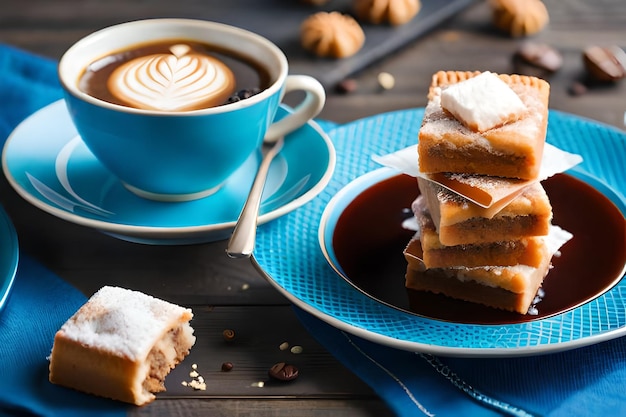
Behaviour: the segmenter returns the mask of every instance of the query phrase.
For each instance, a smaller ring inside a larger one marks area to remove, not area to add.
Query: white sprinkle
[[[190,382],[189,385],[190,386],[196,390],[206,390],[206,384],[202,382],[196,381],[198,380],[194,380]]]
[[[303,350],[302,346],[293,346],[290,351],[294,354],[299,354],[303,352]]]
[[[245,291],[249,289],[250,287],[250,285],[246,283],[242,285],[241,290]]]
[[[264,387],[264,383],[263,381],[259,381],[259,382],[252,383],[251,386],[255,387],[262,388]]]
[[[282,351],[287,350],[289,348],[289,344],[288,342],[284,342],[279,345],[279,349]]]
[[[395,79],[392,74],[391,74],[387,72],[382,72],[378,74],[378,82],[381,87],[386,90],[391,90],[395,85]]]
[[[183,381],[180,383],[184,386],[188,386],[196,390],[206,390],[206,384],[204,378],[195,370],[198,368],[197,364],[191,364],[192,371],[188,374],[192,378],[191,381]]]

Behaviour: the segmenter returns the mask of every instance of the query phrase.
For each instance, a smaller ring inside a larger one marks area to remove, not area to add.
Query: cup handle
[[[277,141],[281,137],[302,126],[315,117],[320,113],[325,103],[326,97],[325,91],[321,83],[311,76],[303,75],[289,75],[286,80],[284,90],[284,95],[291,91],[302,90],[307,94],[302,102],[297,105],[293,110],[293,112],[282,119],[270,125],[264,138],[264,143],[272,143]]]

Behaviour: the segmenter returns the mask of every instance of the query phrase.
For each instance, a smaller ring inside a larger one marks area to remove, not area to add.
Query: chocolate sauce
[[[488,324],[517,323],[540,319],[564,312],[591,300],[607,291],[618,282],[626,261],[626,229],[623,215],[610,200],[588,184],[569,175],[560,174],[542,182],[552,204],[554,217],[553,223],[572,233],[574,237],[561,248],[561,256],[552,258],[553,267],[544,281],[543,288],[545,292],[543,299],[537,306],[538,315],[521,315],[425,292],[405,289],[404,280],[407,264],[402,252],[414,232],[402,228],[402,221],[411,216],[410,205],[419,193],[415,178],[404,175],[398,175],[374,185],[363,192],[346,208],[338,220],[333,238],[334,251],[340,265],[353,285],[370,296],[393,307],[422,316],[459,323]]]

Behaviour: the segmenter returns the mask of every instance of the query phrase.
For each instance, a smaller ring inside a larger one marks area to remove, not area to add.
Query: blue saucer
[[[139,243],[156,244],[185,244],[209,242],[229,238],[250,188],[261,158],[260,152],[252,156],[227,182],[217,193],[199,200],[184,202],[159,202],[140,198],[126,189],[119,180],[101,165],[80,139],[71,121],[64,102],[60,100],[40,110],[21,123],[8,138],[3,151],[3,168],[8,181],[21,196],[36,207],[65,220],[96,229],[121,239]],[[261,203],[259,225],[275,219],[299,207],[320,193],[332,176],[335,164],[335,152],[331,141],[316,123],[311,122],[287,136],[280,153],[272,163]],[[280,107],[276,118],[283,117],[289,110]]]
[[[0,310],[2,310],[8,299],[14,280],[17,269],[19,254],[18,240],[15,229],[5,211],[0,206]]]

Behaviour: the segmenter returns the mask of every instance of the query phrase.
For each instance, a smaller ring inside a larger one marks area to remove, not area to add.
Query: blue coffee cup
[[[215,192],[265,141],[270,142],[298,128],[319,114],[325,102],[325,92],[320,83],[308,75],[288,75],[288,62],[282,51],[270,41],[254,33],[235,27],[214,22],[186,19],[149,19],[120,24],[97,31],[78,41],[66,51],[59,63],[59,77],[65,93],[65,101],[72,119],[82,140],[99,161],[118,178],[129,190],[142,197],[163,201],[184,201],[205,197]],[[267,87],[251,97],[230,103],[189,110],[176,110],[145,108],[110,102],[87,93],[79,85],[79,81],[90,64],[105,57],[146,44],[164,42],[170,40],[187,40],[211,45],[253,61],[267,72],[269,79]],[[274,116],[285,94],[296,90],[305,91],[304,98],[289,115],[275,123]]]

